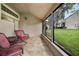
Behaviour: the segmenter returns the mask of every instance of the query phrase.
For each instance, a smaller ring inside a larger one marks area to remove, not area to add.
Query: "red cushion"
[[[7,54],[7,55],[11,56],[19,54],[22,52],[22,49],[20,49],[16,48],[18,49],[9,50]]]
[[[7,56],[5,55],[9,52],[7,51],[0,51],[0,56]]]
[[[18,37],[22,40],[25,40],[29,38],[29,35],[25,35],[23,30],[16,30],[15,32]]]
[[[16,47],[12,47],[12,49],[8,50],[4,50],[0,51],[0,56],[11,56],[19,54],[23,51],[22,50],[20,47],[14,48]]]
[[[15,32],[17,36],[24,36],[23,30],[18,30]]]
[[[1,33],[0,34],[0,46],[4,48],[9,48],[10,46],[10,44],[7,39],[5,35]]]

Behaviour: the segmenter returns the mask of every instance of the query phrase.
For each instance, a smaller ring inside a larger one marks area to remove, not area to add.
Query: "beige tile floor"
[[[39,36],[35,37],[33,37],[27,40],[28,43],[25,45],[24,46],[24,52],[23,56],[52,56],[53,55],[50,50]]]

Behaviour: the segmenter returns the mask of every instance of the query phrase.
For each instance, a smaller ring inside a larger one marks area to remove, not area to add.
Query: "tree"
[[[58,21],[63,19],[63,22],[62,23],[63,23],[62,26],[64,26],[65,27],[65,23],[66,22],[64,18],[65,18],[65,12],[69,13],[69,10],[72,10],[73,9],[73,7],[75,5],[75,3],[67,3],[61,6],[57,12],[57,11],[55,16],[56,16],[56,22],[58,22]],[[64,24],[64,25],[63,25]]]

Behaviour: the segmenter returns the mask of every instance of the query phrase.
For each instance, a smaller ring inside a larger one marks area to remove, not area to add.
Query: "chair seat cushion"
[[[10,45],[10,44],[7,37],[4,35],[6,34],[0,33],[0,56],[12,56],[17,55],[22,53],[23,49],[23,48],[22,44],[18,43],[14,44],[15,45]]]
[[[29,38],[30,37],[25,35],[20,37],[22,40],[25,40]]]
[[[12,50],[9,50],[7,54],[9,56],[17,55],[21,53],[22,51],[22,49],[16,49]]]
[[[15,32],[18,37],[22,40],[23,40],[23,41],[28,39],[29,37],[29,35],[28,34],[24,34],[24,31],[22,30],[16,30]]]
[[[6,55],[10,56],[17,55],[21,53],[23,48],[21,44],[14,44],[16,45],[12,45],[9,49],[1,49],[0,47],[0,56],[8,56]]]
[[[8,40],[5,35],[6,34],[0,34],[0,46],[4,48],[9,48],[10,46],[10,44]]]
[[[0,56],[7,56],[5,55],[9,52],[7,51],[0,51]]]
[[[1,51],[0,52],[0,56],[12,56],[17,54],[17,55],[21,53],[22,51],[23,50],[19,48],[19,50],[17,47],[16,49],[8,50],[3,51],[5,50]]]

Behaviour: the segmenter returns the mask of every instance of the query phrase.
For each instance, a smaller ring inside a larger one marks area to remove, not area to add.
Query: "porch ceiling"
[[[60,4],[54,3],[7,3],[7,5],[8,5],[12,8],[17,12],[20,14],[24,14],[25,15],[30,14],[35,17],[39,19],[43,19],[50,11],[55,9],[55,7],[56,7]]]

